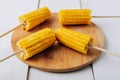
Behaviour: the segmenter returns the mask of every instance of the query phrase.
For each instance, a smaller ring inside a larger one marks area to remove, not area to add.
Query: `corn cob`
[[[46,28],[37,32],[22,39],[18,41],[17,40],[17,45],[18,47],[23,49],[25,53],[23,53],[20,55],[20,59],[21,58],[25,60],[42,51],[54,44],[54,43],[56,40],[54,33],[50,28]]]
[[[87,54],[88,46],[90,46],[90,44],[93,44],[93,38],[90,36],[82,33],[76,32],[72,30],[63,28],[60,28],[55,31],[55,35],[58,41],[60,42],[66,46],[71,48],[79,52],[81,52],[85,54]]]
[[[85,24],[90,24],[91,22],[91,17],[92,19],[91,14],[91,10],[89,9],[81,9],[83,10],[79,9],[69,9],[71,10],[67,9],[69,10],[60,10],[58,16],[59,18],[59,22],[63,25],[72,25]]]
[[[50,10],[46,7],[44,7],[37,10],[34,10],[34,11],[23,15],[19,17],[19,22],[22,24],[24,24],[23,29],[27,31],[29,31],[29,30],[34,28],[35,27],[39,24],[43,22],[49,18],[51,14]]]

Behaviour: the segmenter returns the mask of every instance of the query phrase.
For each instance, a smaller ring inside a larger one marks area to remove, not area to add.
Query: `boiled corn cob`
[[[50,10],[46,7],[42,7],[44,8],[41,8],[32,12],[25,14],[19,17],[19,20],[21,24],[24,24],[23,29],[27,31],[34,28],[35,27],[39,24],[43,22],[49,18],[51,14]]]
[[[91,43],[92,46],[93,42],[93,38],[91,36],[81,33],[68,29],[64,28],[60,28],[55,31],[55,35],[58,41],[65,45],[66,46],[71,48],[79,52],[81,52],[85,54],[87,54],[88,47]]]
[[[54,44],[54,43],[56,40],[54,33],[50,28],[46,28],[37,32],[22,39],[18,41],[17,42],[17,46],[22,49],[23,49],[24,53],[21,54],[20,57],[21,58],[25,60],[42,51]]]
[[[58,15],[59,19],[59,22],[63,25],[72,25],[85,24],[90,24],[91,22],[91,17],[92,19],[91,14],[91,10],[89,9],[81,9],[83,10],[79,9],[69,9],[65,10],[60,10]]]

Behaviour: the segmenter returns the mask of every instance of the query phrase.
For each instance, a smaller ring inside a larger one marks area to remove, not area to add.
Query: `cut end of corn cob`
[[[93,43],[93,38],[91,36],[81,33],[68,29],[64,28],[60,28],[55,31],[55,35],[58,41],[62,43],[64,45],[77,51],[82,53],[87,54],[88,47],[92,45]]]
[[[46,7],[45,7],[38,9],[23,15],[19,17],[19,22],[22,24],[24,24],[24,26],[22,26],[23,29],[27,31],[31,30],[32,29],[43,22],[49,18],[51,14],[50,10]]]
[[[91,14],[91,10],[89,9],[67,9],[65,10],[60,10],[58,15],[59,19],[59,22],[63,25],[73,25],[86,24],[90,24],[91,22],[91,17],[92,19]]]
[[[17,40],[17,45],[18,47],[23,49],[23,53],[21,53],[20,58],[24,60],[25,60],[42,51],[46,49],[52,45],[53,45],[56,40],[54,33],[52,30],[53,29],[47,28],[44,29],[32,34],[33,35],[30,35],[18,41]]]

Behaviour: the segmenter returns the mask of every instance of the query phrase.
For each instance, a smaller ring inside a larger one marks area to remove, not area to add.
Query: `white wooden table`
[[[68,73],[51,73],[38,70],[30,67],[22,62],[15,56],[9,59],[4,62],[0,63],[0,80],[120,80],[120,58],[107,54],[105,54],[103,53],[100,58],[99,58],[91,65],[77,71]],[[4,33],[5,32],[10,29],[19,24],[18,19],[17,21],[18,16],[19,16],[25,13],[33,10],[43,6],[48,6],[52,12],[57,12],[61,9],[78,8],[80,8],[80,1],[78,0],[1,0],[0,3],[0,34]],[[98,25],[104,33],[105,35],[106,40],[105,43],[105,48],[109,50],[119,52],[118,54],[120,54],[120,29],[120,18],[105,18],[97,19],[99,18],[95,18],[91,20]],[[104,16],[102,15],[108,16],[106,15],[113,16],[120,16],[120,0],[82,0],[83,8],[89,8],[93,10],[92,15],[99,16]],[[10,33],[10,34],[2,38],[0,38],[0,59],[12,53],[11,42],[11,37],[12,33]]]

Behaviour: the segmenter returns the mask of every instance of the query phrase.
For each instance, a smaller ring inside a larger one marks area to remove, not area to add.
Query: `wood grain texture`
[[[81,68],[87,65],[88,65],[98,58],[100,56],[101,52],[94,49],[90,49],[88,50],[88,54],[86,55],[83,54],[69,48],[63,45],[58,42],[57,41],[54,45],[40,53],[25,61],[21,60],[25,63],[31,66],[39,69],[42,70],[54,72],[66,72],[76,70]],[[22,30],[19,28],[15,30],[12,36],[11,42],[13,50],[16,51],[18,49],[16,45],[16,42],[24,37],[33,33],[44,28],[48,27],[54,29],[52,30],[56,30],[58,28],[63,27],[71,29],[76,31],[85,33],[90,35],[94,37],[95,41],[95,45],[102,48],[104,47],[104,35],[100,29],[93,23],[89,24],[91,25],[86,25],[70,26],[62,26],[58,21],[57,13],[53,13],[49,20],[48,20],[43,23],[39,25],[35,28],[28,32],[26,32],[23,30]],[[18,54],[17,56],[20,60],[19,55],[21,54]]]

